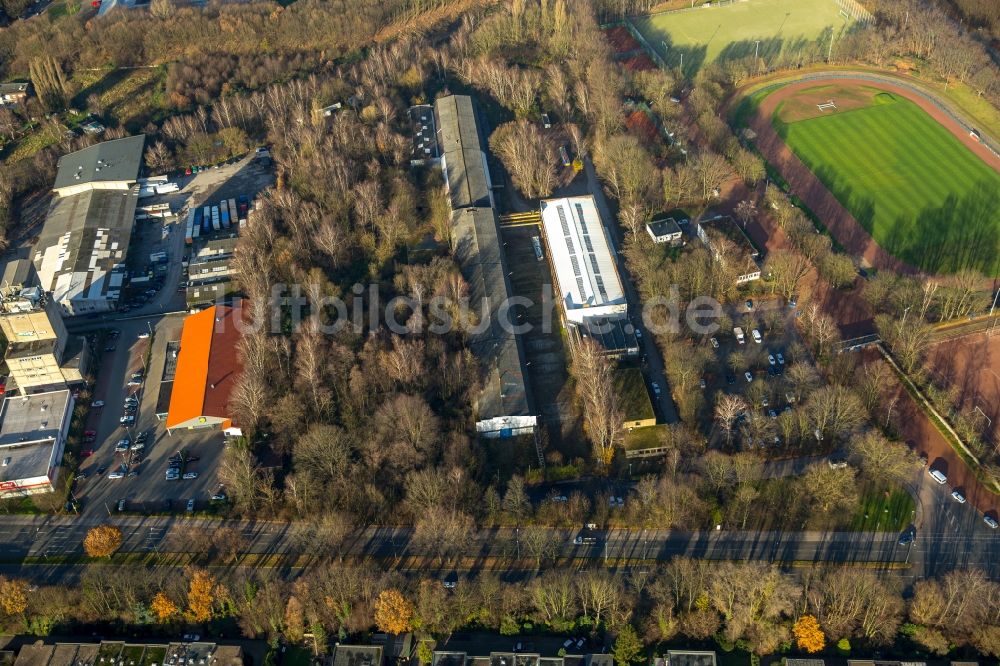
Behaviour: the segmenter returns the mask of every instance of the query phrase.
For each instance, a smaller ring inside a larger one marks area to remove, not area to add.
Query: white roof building
[[[0,498],[49,492],[53,490],[58,479],[68,429],[70,424],[74,400],[70,391],[66,389],[44,393],[6,398],[0,408]]]
[[[605,229],[592,196],[582,196],[541,201],[542,225],[556,280],[557,298],[562,303],[568,322],[582,324],[585,319],[596,317],[614,318],[627,316],[627,304],[623,288]]]

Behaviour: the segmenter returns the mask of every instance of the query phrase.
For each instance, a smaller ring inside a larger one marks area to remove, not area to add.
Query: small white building
[[[656,218],[646,225],[647,232],[654,242],[660,244],[665,244],[678,245],[682,243],[682,231],[678,223],[671,217]]]
[[[556,283],[553,287],[558,290],[557,298],[562,305],[567,319],[570,323],[581,324],[587,319],[596,317],[619,318],[627,316],[627,302],[604,225],[597,210],[592,196],[582,196],[541,201],[542,226]]]
[[[12,497],[51,492],[57,484],[74,402],[71,391],[65,390],[6,398],[0,408],[0,497]]]

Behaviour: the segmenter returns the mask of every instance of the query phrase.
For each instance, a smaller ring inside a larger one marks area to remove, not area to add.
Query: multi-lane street
[[[930,481],[922,470],[915,474],[913,483],[920,500],[915,518],[917,537],[911,544],[899,544],[899,534],[884,532],[752,532],[726,529],[690,532],[651,529],[598,529],[588,533],[588,543],[575,543],[580,530],[551,529],[551,558],[623,568],[648,566],[680,555],[715,560],[760,560],[792,567],[825,562],[869,567],[909,579],[934,575],[956,567],[979,567],[995,578],[1000,577],[1000,535],[986,526],[975,509],[951,500],[946,488]],[[334,552],[325,544],[300,539],[294,523],[271,521],[227,521],[171,516],[127,517],[10,517],[0,525],[0,558],[5,572],[48,582],[75,575],[76,567],[64,563],[65,556],[82,554],[82,538],[92,526],[109,522],[123,529],[122,552],[166,554],[187,551],[195,531],[213,531],[223,526],[237,531],[241,537],[239,551],[245,554],[308,554],[373,559],[388,567],[404,568],[423,557],[431,556],[414,543],[412,527],[371,527],[352,532]],[[500,528],[479,530],[455,559],[467,571],[496,567],[532,570],[537,562],[519,528]],[[163,566],[170,558],[161,558],[155,562]]]

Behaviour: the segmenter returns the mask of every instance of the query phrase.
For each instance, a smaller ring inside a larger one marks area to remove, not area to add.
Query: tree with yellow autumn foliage
[[[402,593],[395,589],[389,588],[381,592],[375,603],[375,621],[379,630],[390,634],[402,634],[412,630],[415,611],[412,603],[404,597]]]
[[[214,599],[213,593],[215,585],[215,579],[206,572],[200,569],[194,571],[191,576],[188,594],[188,607],[184,617],[192,622],[206,622],[211,619]]]
[[[806,652],[811,653],[820,652],[825,646],[825,635],[816,618],[811,615],[803,615],[796,622],[793,628],[793,631],[798,647]]]
[[[0,577],[0,608],[6,616],[14,616],[23,614],[27,610],[28,604],[28,586],[25,581],[16,579],[10,580],[5,577]]]
[[[154,596],[151,602],[151,609],[155,614],[159,622],[164,623],[175,617],[179,611],[177,604],[161,591]]]
[[[89,530],[83,542],[84,549],[88,556],[93,557],[108,557],[117,551],[122,542],[122,534],[120,528],[110,525],[100,525]]]

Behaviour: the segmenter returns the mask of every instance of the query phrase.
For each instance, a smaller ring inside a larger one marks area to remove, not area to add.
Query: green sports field
[[[1000,175],[912,102],[883,92],[874,96],[872,104],[852,110],[786,123],[778,119],[783,109],[779,108],[771,122],[788,145],[885,250],[905,261],[932,273],[951,273],[967,267],[975,267],[990,276],[1000,275]]]
[[[650,46],[672,67],[679,66],[682,52],[684,56],[684,72],[691,77],[704,65],[715,61],[753,56],[756,51],[767,63],[782,55],[790,55],[799,50],[827,45],[832,32],[843,30],[846,22],[835,0],[748,0],[725,5],[669,12],[633,19],[634,25]]]

